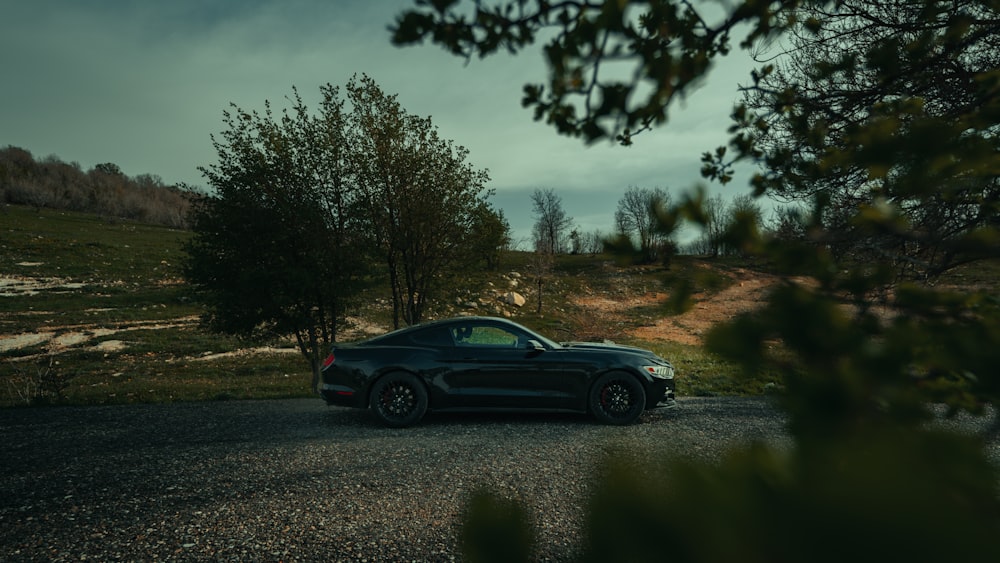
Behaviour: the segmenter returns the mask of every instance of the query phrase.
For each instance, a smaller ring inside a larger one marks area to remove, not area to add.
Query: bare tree
[[[733,231],[751,225],[758,226],[763,224],[763,211],[757,199],[749,194],[738,194],[728,201],[720,194],[705,199],[702,203],[702,236],[687,247],[694,253],[714,256],[739,254],[741,250],[735,240],[739,238]]]
[[[669,206],[670,201],[669,194],[661,188],[649,189],[629,186],[619,201],[615,216],[616,225],[620,233],[630,238],[636,237],[642,262],[651,262],[657,259],[658,252],[664,237],[658,229],[657,209],[661,206]]]
[[[599,229],[595,229],[594,231],[584,234],[583,237],[584,242],[583,251],[588,254],[593,255],[603,252],[604,248],[604,233]]]
[[[701,253],[715,257],[725,253],[723,238],[725,230],[725,217],[726,203],[720,194],[705,199],[702,209],[704,216],[703,233],[701,238],[703,242],[698,245]]]
[[[535,189],[531,195],[535,221],[533,233],[536,251],[552,255],[564,251],[566,247],[566,231],[572,226],[572,219],[567,216],[562,206],[562,200],[551,187],[546,189]]]

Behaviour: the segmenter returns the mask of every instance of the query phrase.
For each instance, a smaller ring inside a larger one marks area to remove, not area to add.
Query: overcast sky
[[[231,102],[246,110],[262,109],[265,99],[281,109],[295,85],[309,107],[317,106],[320,84],[345,85],[355,73],[366,73],[414,115],[431,116],[443,136],[469,149],[472,165],[489,170],[495,205],[504,210],[517,238],[526,238],[533,223],[529,195],[536,188],[553,188],[582,232],[611,231],[618,200],[627,186],[662,187],[676,194],[699,183],[700,154],[727,141],[725,132],[738,83],[747,82],[750,65],[738,51],[718,64],[711,77],[686,103],[673,107],[668,127],[640,136],[632,148],[603,143],[587,147],[581,141],[560,136],[520,106],[523,84],[543,82],[546,72],[537,51],[465,62],[434,46],[394,48],[386,28],[410,0],[183,0],[138,2],[126,0],[0,0],[3,8],[0,20],[0,146],[24,147],[38,159],[51,155],[88,169],[101,162],[115,162],[127,175],[154,174],[168,183],[207,184],[196,168],[216,161],[209,135],[222,131],[222,113]],[[712,192],[731,194],[747,189],[744,177],[726,187],[709,186]]]

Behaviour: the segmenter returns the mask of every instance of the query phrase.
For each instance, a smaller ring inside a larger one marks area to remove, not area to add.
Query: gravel
[[[677,454],[712,461],[731,445],[757,440],[784,444],[783,420],[765,399],[731,398],[679,399],[677,409],[648,412],[636,426],[604,427],[585,416],[554,414],[430,415],[417,427],[397,430],[381,428],[367,411],[326,407],[319,399],[120,406],[11,409],[0,411],[0,561],[165,560],[260,561],[460,561],[457,534],[463,508],[470,494],[483,487],[524,502],[536,521],[538,560],[570,560],[581,544],[580,525],[593,468],[602,457],[618,450],[652,456]]]

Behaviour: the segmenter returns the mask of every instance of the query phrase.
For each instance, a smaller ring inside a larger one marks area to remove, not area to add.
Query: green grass
[[[677,372],[677,396],[757,395],[766,392],[769,385],[778,385],[778,379],[764,374],[750,377],[743,373],[739,366],[711,354],[702,347],[675,343],[631,341],[630,344],[646,347],[661,356],[670,360]]]
[[[309,366],[298,353],[241,354],[208,360],[205,355],[233,352],[259,344],[201,330],[195,318],[202,313],[182,279],[183,245],[191,233],[167,228],[100,218],[94,215],[10,206],[0,209],[0,278],[50,278],[54,285],[34,293],[0,297],[0,336],[52,331],[59,336],[82,330],[97,335],[83,345],[72,346],[56,355],[49,355],[49,341],[6,351],[0,349],[0,407],[45,402],[57,404],[99,404],[292,397],[311,396]],[[631,311],[631,317],[616,326],[606,326],[574,301],[588,292],[620,297],[668,290],[664,284],[686,279],[696,291],[715,292],[731,283],[730,277],[691,257],[678,257],[669,270],[659,266],[623,266],[607,255],[560,256],[543,281],[543,306],[540,314],[534,299],[518,310],[515,320],[558,340],[605,338],[622,342],[628,329],[667,311],[654,306]],[[653,349],[676,364],[680,395],[702,395],[758,393],[767,382],[743,379],[737,368],[694,346],[631,341],[627,343]],[[517,271],[522,275],[519,290],[532,297],[537,287],[530,252],[506,253],[499,272],[470,271],[440,288],[439,297],[428,311],[428,318],[460,313],[453,304],[457,297],[471,297],[506,290],[497,283],[502,273]],[[375,283],[354,313],[387,328],[392,323],[389,306],[371,307],[377,300],[388,301],[388,289]],[[121,341],[122,349],[98,346],[109,341]],[[267,343],[289,348],[288,343]]]
[[[229,337],[212,335],[199,330],[164,329],[151,331],[139,330],[125,331],[89,342],[85,348],[72,350],[53,356],[46,355],[44,346],[25,350],[19,359],[12,356],[5,360],[7,390],[6,405],[23,403],[14,391],[34,378],[43,387],[38,395],[40,402],[66,404],[106,404],[202,400],[280,398],[312,396],[309,386],[310,375],[307,363],[298,353],[246,353],[216,358],[214,354],[238,351],[243,343]],[[127,346],[120,351],[104,352],[92,346],[111,339],[123,341]]]
[[[188,232],[119,220],[107,221],[92,215],[65,211],[47,210],[36,212],[31,208],[10,206],[1,212],[4,226],[0,233],[0,272],[6,274],[60,277],[79,282],[91,282],[133,284],[146,284],[152,281],[179,278],[179,264],[182,254],[180,244],[190,236]]]
[[[182,245],[190,236],[189,232],[117,220],[110,221],[88,214],[7,206],[0,211],[0,278],[49,278],[55,287],[39,289],[37,293],[0,297],[0,336],[52,331],[56,336],[78,331],[116,331],[50,356],[48,342],[0,352],[0,406],[25,404],[33,394],[35,401],[62,404],[99,404],[311,396],[309,364],[298,354],[255,354],[208,360],[198,359],[210,352],[217,354],[239,350],[255,344],[202,330],[193,319],[203,311],[192,299],[181,273]],[[98,345],[110,340],[122,341],[124,349],[104,352]]]
[[[63,391],[66,403],[88,404],[238,399],[255,399],[309,396],[307,374],[302,373],[304,361],[296,355],[258,355],[229,359],[163,359],[157,354],[150,353],[143,355],[116,359],[116,370],[111,372],[96,362],[83,361],[72,368],[73,374],[69,384]]]

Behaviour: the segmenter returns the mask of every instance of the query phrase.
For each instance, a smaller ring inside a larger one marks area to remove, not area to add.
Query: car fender
[[[655,397],[655,392],[651,393],[652,389],[665,380],[660,380],[645,372],[633,366],[627,365],[619,365],[609,367],[595,374],[594,380],[591,384],[591,388],[598,379],[606,374],[618,372],[627,374],[635,378],[645,390],[647,394],[647,409],[654,407],[658,402]],[[586,410],[589,410],[589,405],[586,405]]]
[[[653,383],[655,378],[650,374],[645,372],[634,365],[621,363],[617,358],[612,356],[605,359],[603,367],[595,372],[594,379],[598,378],[608,373],[615,372],[624,372],[631,375],[640,381],[644,386]]]

